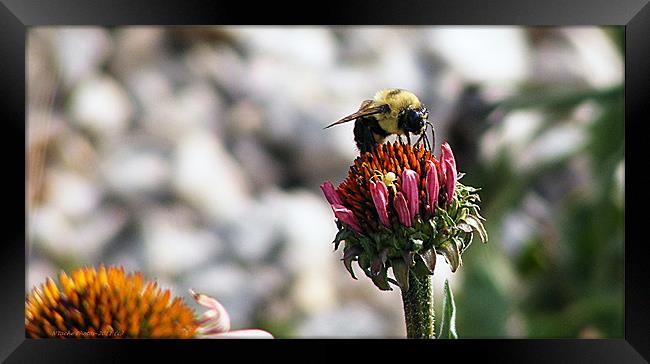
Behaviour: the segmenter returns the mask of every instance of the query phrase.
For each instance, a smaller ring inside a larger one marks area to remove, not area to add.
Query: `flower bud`
[[[427,173],[425,182],[425,186],[427,194],[427,200],[429,207],[431,211],[435,211],[434,204],[437,203],[439,192],[440,187],[439,185],[437,169],[435,165],[432,161],[427,161]]]
[[[398,192],[394,199],[394,206],[398,216],[401,224],[407,227],[412,227],[411,220],[411,215],[408,207],[407,202],[402,192]]]
[[[404,169],[402,175],[401,188],[406,198],[410,214],[411,221],[419,212],[419,208],[418,177],[418,173],[410,169]]]
[[[375,182],[370,180],[370,190],[371,196],[381,222],[385,227],[390,228],[391,225],[389,220],[387,211],[388,197],[388,190],[385,184],[381,181]]]

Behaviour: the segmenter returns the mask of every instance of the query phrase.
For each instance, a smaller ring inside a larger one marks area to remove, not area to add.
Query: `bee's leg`
[[[423,139],[424,139],[426,135],[426,131],[422,133],[416,142],[416,145],[423,141]]]
[[[406,134],[407,141],[409,145],[411,144],[410,135],[410,134],[408,131]]]
[[[430,151],[434,149],[436,144],[435,139],[435,130],[433,124],[431,122],[427,122],[427,124],[431,127],[432,139],[432,143]]]
[[[431,148],[428,136],[427,137],[425,133],[424,140],[425,149],[430,151],[431,149]]]
[[[398,134],[398,139],[400,143],[400,144],[404,144],[403,140],[401,135]]]

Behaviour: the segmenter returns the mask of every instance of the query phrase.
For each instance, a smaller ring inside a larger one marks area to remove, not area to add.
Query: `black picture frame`
[[[387,360],[392,356],[406,361],[413,352],[419,355],[445,355],[460,361],[476,355],[484,361],[512,362],[608,362],[625,363],[646,362],[650,355],[650,315],[647,307],[650,303],[645,266],[647,262],[644,207],[650,206],[647,188],[650,178],[643,176],[648,164],[644,148],[647,138],[650,84],[650,7],[647,0],[610,1],[606,0],[541,1],[523,0],[435,2],[409,1],[304,2],[299,4],[267,2],[184,1],[180,2],[140,1],[2,0],[0,7],[0,83],[4,137],[1,146],[5,162],[18,161],[4,175],[5,234],[0,259],[0,308],[2,314],[0,337],[0,359],[10,362],[52,362],[129,361],[135,354],[194,361],[200,354],[223,360],[231,353],[241,360],[250,356],[271,355],[310,359],[330,357],[345,360],[358,353],[365,357],[374,353]],[[25,274],[25,226],[19,218],[25,215],[25,185],[16,172],[26,160],[19,157],[25,150],[25,84],[26,33],[29,27],[47,25],[150,25],[235,24],[318,24],[519,25],[625,25],[625,81],[626,177],[625,181],[626,211],[625,268],[625,339],[579,340],[437,340],[433,341],[403,340],[326,340],[223,341],[213,340],[33,340],[25,338],[24,324]]]

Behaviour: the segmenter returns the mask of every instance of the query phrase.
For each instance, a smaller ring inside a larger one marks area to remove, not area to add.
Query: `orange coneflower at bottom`
[[[62,271],[59,276],[60,287],[49,277],[43,285],[33,289],[26,299],[25,323],[26,335],[32,338],[58,337],[89,338],[217,338],[235,337],[273,338],[268,332],[260,330],[246,330],[230,331],[229,315],[218,301],[208,296],[191,291],[193,298],[208,310],[198,317],[179,297],[172,298],[169,290],[161,290],[155,281],[145,281],[141,272],[127,273],[120,267],[106,267],[102,265],[98,268],[82,268],[73,271],[70,276]]]
[[[188,338],[193,337],[198,327],[194,320],[194,313],[179,297],[170,300],[170,290],[160,290],[156,282],[150,281],[145,282],[143,276],[140,272],[126,274],[122,268],[100,266],[99,269],[91,268],[83,268],[73,271],[70,276],[63,272],[59,274],[60,289],[50,277],[41,287],[35,287],[27,297],[25,323],[27,336],[32,338],[53,337],[120,337],[143,338]]]

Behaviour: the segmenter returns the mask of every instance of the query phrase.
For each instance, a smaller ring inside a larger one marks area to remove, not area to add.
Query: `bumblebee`
[[[358,148],[361,153],[373,150],[377,144],[382,143],[389,135],[396,134],[400,138],[404,134],[410,144],[410,133],[420,135],[417,144],[424,138],[425,147],[431,150],[426,133],[426,125],[433,126],[428,121],[428,110],[413,93],[402,89],[385,89],[376,93],[373,99],[363,101],[358,111],[343,118],[327,126],[327,128],[350,121],[355,120],[354,133],[354,139]]]

